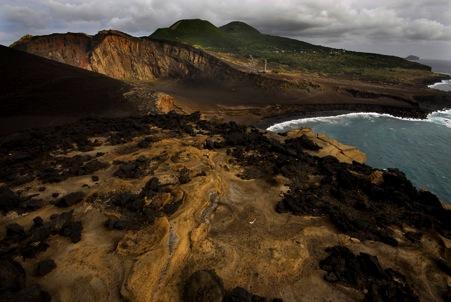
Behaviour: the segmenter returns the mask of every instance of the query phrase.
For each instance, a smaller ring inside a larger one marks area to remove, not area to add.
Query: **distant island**
[[[410,55],[406,57],[406,60],[415,61],[416,61],[420,60],[420,57],[414,55]]]

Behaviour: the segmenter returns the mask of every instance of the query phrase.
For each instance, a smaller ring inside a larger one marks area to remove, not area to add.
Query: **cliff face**
[[[35,54],[49,59],[90,70],[91,70],[88,57],[88,53],[92,46],[92,37],[81,33],[69,33],[65,34],[55,34],[44,36],[38,36],[34,37],[30,36],[25,36],[10,46],[13,48]]]
[[[158,78],[209,78],[222,79],[226,76],[234,74],[235,76],[240,73],[225,63],[206,53],[188,46],[152,40],[145,38],[136,38],[117,31],[102,31],[93,36],[72,33],[33,37],[20,40],[11,47],[54,60],[104,74],[118,79],[133,80],[152,80]]]
[[[245,84],[251,87],[262,88],[267,91],[279,93],[291,89],[305,93],[308,89],[309,83],[302,81],[292,81],[243,71],[234,67],[214,56],[190,46],[172,42],[155,40],[148,38],[136,38],[121,32],[109,30],[100,32],[93,36],[78,33],[54,34],[45,36],[25,37],[14,43],[11,47],[40,56],[107,75],[114,78],[124,80],[153,80],[161,78],[170,78],[204,80],[219,82],[222,84],[239,85]]]

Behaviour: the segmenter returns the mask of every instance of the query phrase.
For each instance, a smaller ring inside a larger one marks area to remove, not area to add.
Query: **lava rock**
[[[286,140],[285,144],[287,148],[294,149],[298,154],[302,153],[304,149],[313,151],[317,151],[321,149],[321,147],[319,146],[304,134],[300,137]]]
[[[33,227],[38,227],[43,225],[44,224],[44,220],[39,216],[38,216],[34,218],[33,219]]]
[[[74,205],[82,201],[83,201],[84,197],[85,197],[85,193],[81,192],[72,192],[62,197],[55,202],[55,206],[62,208],[69,207]]]
[[[66,223],[65,223],[61,229],[59,233],[61,236],[68,237],[71,241],[72,243],[76,243],[80,241],[81,240],[81,236],[82,230],[83,229],[81,221],[70,221]]]
[[[45,276],[57,267],[56,263],[51,259],[45,259],[47,260],[43,260],[38,263],[35,268],[34,273],[37,276]]]
[[[6,186],[0,186],[0,210],[4,213],[6,213],[10,211],[18,209],[23,201],[19,196],[8,187]]]
[[[51,302],[51,297],[48,292],[44,291],[40,286],[35,284],[29,287],[24,288],[17,292],[12,293],[8,293],[2,296],[0,296],[0,300],[3,301],[27,302]]]
[[[111,199],[111,203],[116,206],[125,209],[135,212],[138,212],[142,210],[145,204],[144,198],[135,194],[133,194],[130,192],[121,192],[119,193],[114,195]]]
[[[228,292],[224,298],[224,302],[266,302],[267,300],[263,297],[258,296],[248,292],[248,291],[241,287],[237,287]]]
[[[137,145],[139,148],[148,148],[151,144],[153,142],[153,138],[151,137],[146,137],[140,141]]]
[[[160,183],[158,178],[156,177],[152,177],[146,183],[142,189],[140,195],[143,196],[151,197],[155,195],[156,193],[160,191]]]
[[[356,256],[347,248],[343,246],[336,246],[326,249],[330,256],[320,261],[320,268],[326,271],[325,280],[332,283],[340,282],[348,286],[361,290],[363,292],[366,288],[365,301],[419,301],[418,297],[407,283],[405,277],[401,274],[391,269],[383,269],[376,257],[365,253],[361,253]]]
[[[147,170],[149,161],[150,160],[142,156],[137,159],[133,161],[121,164],[118,168],[114,173],[113,175],[120,178],[127,179],[133,179],[140,178],[146,175]]]
[[[107,219],[104,224],[104,225],[107,229],[111,230],[115,229],[116,230],[122,230],[126,229],[126,224],[124,221],[117,219]]]
[[[94,159],[84,164],[81,169],[78,173],[80,175],[86,175],[91,174],[99,170],[108,168],[109,166],[109,164],[105,162],[99,161],[98,159]]]
[[[17,291],[25,287],[26,276],[25,271],[21,265],[17,262],[11,259],[6,258],[0,259],[0,293],[11,291]]]
[[[178,200],[170,203],[163,206],[162,212],[168,216],[170,216],[174,214],[182,204],[183,203],[182,200]]]
[[[214,271],[208,270],[204,270],[193,273],[186,281],[184,287],[182,300],[185,302],[222,302],[224,297],[225,292],[222,280],[218,277]]]
[[[185,167],[183,167],[179,172],[179,183],[181,184],[185,184],[191,181],[190,173],[191,171]]]
[[[11,223],[7,225],[6,226],[6,237],[11,240],[21,240],[25,238],[26,236],[26,234],[24,228],[20,225],[16,223]]]

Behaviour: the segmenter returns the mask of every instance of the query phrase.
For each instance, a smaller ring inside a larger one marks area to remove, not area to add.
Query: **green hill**
[[[325,50],[329,48],[318,46],[292,39],[262,34],[256,29],[249,25],[243,22],[235,21],[218,28],[208,21],[197,19],[179,20],[168,28],[161,28],[156,30],[150,37],[157,39],[176,41],[183,43],[197,46],[201,48],[217,51],[231,51],[246,54],[251,54],[256,51],[281,50],[289,51],[316,50]]]
[[[235,21],[218,28],[208,21],[197,19],[188,20],[180,20],[168,28],[161,28],[155,31],[150,37],[154,39],[176,41],[207,50],[221,52],[226,52],[245,57],[253,56],[255,58],[266,59],[273,64],[279,64],[281,68],[296,69],[304,71],[368,80],[393,80],[393,73],[398,78],[416,73],[430,71],[429,67],[397,57],[377,54],[356,52],[320,46],[288,38],[264,34],[246,23]]]
[[[227,34],[209,22],[204,20],[196,19],[190,20],[181,20],[175,23],[168,28],[161,28],[156,30],[150,37],[163,40],[177,41],[186,44],[197,46],[203,48],[224,49],[228,48],[228,38]]]

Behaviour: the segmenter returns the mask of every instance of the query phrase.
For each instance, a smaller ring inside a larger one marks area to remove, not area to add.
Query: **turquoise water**
[[[355,146],[367,154],[369,165],[380,168],[397,168],[403,171],[417,187],[427,189],[435,194],[444,201],[451,203],[451,110],[444,110],[431,113],[426,120],[398,118],[387,114],[367,113],[353,113],[327,117],[307,118],[289,121],[271,126],[268,130],[280,132],[306,127],[312,128],[316,132],[324,133],[344,143]],[[451,61],[435,60],[420,60],[421,63],[431,66],[433,71],[442,73],[451,74]],[[451,91],[451,80],[445,80],[429,86],[429,88],[447,91]]]
[[[426,120],[406,119],[397,118],[387,114],[367,113],[353,113],[327,117],[307,118],[285,122],[271,126],[268,130],[279,132],[305,127],[309,127],[320,133],[324,133],[344,143],[355,146],[366,153],[368,157],[367,163],[372,166],[380,168],[386,168],[393,167],[402,170],[417,187],[427,189],[435,194],[444,201],[451,202],[451,110],[445,110],[430,114]]]

